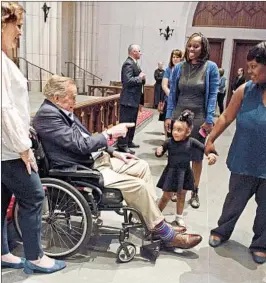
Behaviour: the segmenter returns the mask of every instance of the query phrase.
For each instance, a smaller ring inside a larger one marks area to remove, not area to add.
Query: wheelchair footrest
[[[154,242],[150,244],[140,247],[140,255],[144,258],[148,259],[149,260],[153,263],[155,263],[157,258],[158,258],[160,250],[161,243],[160,239],[159,241]]]

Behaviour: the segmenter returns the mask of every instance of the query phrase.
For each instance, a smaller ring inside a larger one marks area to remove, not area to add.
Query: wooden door
[[[220,39],[208,38],[210,46],[210,60],[216,63],[219,69],[220,68],[222,67],[222,59],[223,53],[224,39]]]
[[[232,96],[232,85],[237,75],[237,71],[240,67],[244,69],[244,74],[247,81],[250,80],[250,76],[247,72],[247,60],[246,60],[249,49],[261,41],[249,40],[234,40],[234,43],[232,57],[232,61],[229,80],[229,86],[228,90],[227,103],[226,102],[227,106]]]

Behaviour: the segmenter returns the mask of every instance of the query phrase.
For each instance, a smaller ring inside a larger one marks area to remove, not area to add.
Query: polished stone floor
[[[209,167],[205,161],[200,187],[200,194],[201,206],[197,211],[187,205],[185,211],[185,218],[189,231],[200,233],[203,237],[203,241],[196,247],[182,254],[162,252],[154,265],[140,257],[136,257],[132,262],[125,264],[116,264],[116,250],[119,245],[117,239],[107,236],[94,238],[92,243],[93,249],[86,249],[82,255],[67,259],[67,268],[60,272],[49,275],[38,275],[26,276],[22,270],[15,270],[7,269],[2,271],[2,282],[7,283],[23,282],[28,283],[40,282],[45,283],[71,283],[76,282],[83,283],[119,283],[130,282],[145,283],[150,282],[157,283],[161,282],[178,283],[266,283],[266,264],[260,266],[254,263],[248,251],[248,246],[253,235],[252,230],[252,225],[256,207],[253,197],[238,222],[235,230],[230,241],[215,249],[208,247],[208,237],[210,229],[216,225],[228,187],[229,172],[224,163],[235,126],[231,126],[217,142],[217,150],[219,154],[219,159],[215,166]],[[135,142],[140,144],[141,148],[136,151],[137,156],[149,162],[155,183],[156,183],[166,163],[165,157],[159,159],[155,157],[153,150],[163,142],[162,128],[162,122],[158,122],[158,115],[156,111],[152,121],[136,135]],[[119,227],[122,218],[111,211],[102,215],[105,224]],[[170,222],[173,217],[174,205],[172,202],[164,213]],[[158,188],[158,197],[161,193]],[[20,253],[20,248],[16,251]]]

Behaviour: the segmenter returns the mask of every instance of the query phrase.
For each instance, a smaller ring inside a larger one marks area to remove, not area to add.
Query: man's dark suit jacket
[[[90,168],[94,162],[91,153],[106,149],[110,153],[114,152],[112,147],[108,147],[106,138],[103,134],[93,135],[93,137],[74,114],[74,121],[63,111],[50,101],[45,99],[43,103],[33,119],[33,126],[37,132],[44,149],[49,162],[50,169],[60,169],[67,168],[77,170],[79,164]],[[85,139],[82,135],[81,131],[90,136]]]
[[[122,67],[121,74],[122,88],[122,92],[120,98],[120,104],[122,105],[134,107],[139,107],[139,104],[144,104],[143,91],[143,86],[145,83],[145,81],[143,81],[138,77],[141,72],[140,68],[131,57],[128,57],[124,63]]]
[[[238,77],[237,76],[233,85],[232,90],[236,90],[239,86],[245,83],[245,81],[246,81],[244,76],[239,77],[241,78]]]

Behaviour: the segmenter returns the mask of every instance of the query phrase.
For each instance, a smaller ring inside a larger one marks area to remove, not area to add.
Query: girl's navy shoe
[[[52,273],[60,270],[66,267],[66,265],[64,261],[59,260],[55,260],[55,261],[54,265],[50,268],[46,268],[40,267],[34,264],[27,260],[25,261],[24,272],[26,274],[33,274],[34,272],[41,273]]]
[[[25,260],[25,258],[21,258],[21,262],[19,263],[12,263],[4,261],[1,261],[1,267],[11,268],[16,269],[20,269],[24,267],[25,265],[26,258]]]

